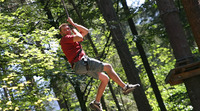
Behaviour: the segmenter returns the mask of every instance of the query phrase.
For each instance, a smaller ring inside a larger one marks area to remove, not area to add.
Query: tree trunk
[[[119,103],[115,94],[111,84],[109,80],[108,85],[114,100],[118,109],[118,111],[122,111],[120,107]]]
[[[133,84],[137,83],[141,84],[141,82],[139,76],[138,71],[135,66],[135,63],[134,63],[130,52],[128,48],[128,46],[124,37],[121,30],[118,18],[113,7],[112,1],[110,0],[96,0],[102,13],[103,13],[104,18],[106,21],[110,29],[113,39],[119,55],[121,62],[126,74],[129,83]],[[151,111],[151,108],[149,104],[143,89],[142,86],[140,88],[136,89],[133,93],[137,106],[140,111]]]
[[[107,106],[105,102],[104,95],[101,97],[101,102],[103,110],[108,111],[108,110]]]
[[[195,38],[195,40],[197,44],[199,51],[200,53],[200,0],[182,0],[182,3],[184,7],[187,17],[188,20],[192,30],[193,34]]]
[[[47,16],[49,21],[49,25],[50,23],[53,27],[58,28],[58,24],[60,24],[56,21],[55,23],[54,18],[51,12],[51,11],[48,6],[49,1],[44,2],[46,1],[44,0],[40,0],[40,1],[43,7],[44,5],[44,8],[43,8],[46,13]],[[46,3],[46,4],[45,5],[45,3]]]
[[[82,92],[80,88],[80,84],[79,83],[75,83],[79,85],[75,85],[74,88],[79,101],[81,108],[82,111],[87,111],[86,102],[85,97],[85,93]]]
[[[142,46],[140,38],[139,37],[136,41],[136,46],[142,59],[144,66],[148,75],[149,79],[151,83],[151,85],[155,94],[157,101],[161,110],[162,111],[166,111],[165,105],[164,104],[159,90],[155,79],[152,71],[146,56],[143,46]],[[136,29],[135,24],[132,19],[133,18],[128,18],[128,22],[133,35],[138,35],[138,33]],[[128,17],[130,15],[130,11],[127,5],[126,0],[121,0],[124,10]]]
[[[66,100],[64,95],[63,94],[61,98],[60,96],[61,96],[62,89],[61,91],[62,88],[57,85],[60,84],[58,80],[53,78],[51,78],[50,81],[50,86],[52,87],[56,97],[59,98],[58,103],[60,107],[60,109],[68,109],[66,110],[70,111],[70,109],[68,105],[67,100]],[[62,80],[62,78],[60,77],[56,77],[60,80]]]
[[[194,109],[194,111],[200,111],[200,76],[197,76],[184,80],[185,85],[191,101],[192,105]]]
[[[200,0],[182,0],[182,3],[184,7],[187,17],[188,20],[190,25],[198,47],[198,48],[200,52]],[[200,92],[199,88],[200,90],[199,84],[200,86],[200,76],[196,77],[194,77],[190,79],[188,79],[184,81],[187,89],[189,93],[189,96],[191,99],[192,104],[194,108],[194,110],[198,110],[199,111],[200,109],[200,104],[199,106],[200,100]]]
[[[160,15],[163,22],[165,26],[166,30],[167,33],[169,38],[171,47],[173,48],[173,52],[175,57],[177,59],[177,63],[180,60],[193,56],[191,52],[188,44],[186,38],[184,31],[179,18],[178,11],[175,6],[173,0],[156,0],[158,5],[158,7],[160,11]]]
[[[170,41],[171,46],[172,46],[177,63],[176,67],[181,66],[183,66],[192,63],[193,61],[192,53],[191,52],[188,44],[186,40],[186,36],[185,36],[183,28],[181,25],[177,11],[177,10],[174,4],[173,0],[157,0],[158,7],[160,11],[161,17],[161,18],[163,21],[166,28],[167,33]],[[195,111],[200,111],[200,104],[199,106],[200,100],[200,84],[199,79],[200,81],[200,76],[194,76],[196,77],[189,78],[184,80],[185,85],[187,89],[192,105],[193,106]],[[185,60],[189,60],[185,63],[187,64],[177,64],[180,63]]]

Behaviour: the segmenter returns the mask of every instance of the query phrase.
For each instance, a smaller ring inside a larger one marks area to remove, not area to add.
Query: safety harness
[[[84,56],[80,59],[83,61],[84,61],[84,65],[85,65],[87,70],[89,70],[88,61],[87,59],[89,58],[85,55],[82,55]],[[72,63],[72,68],[74,68],[74,61],[78,56],[79,58],[79,54],[82,52],[82,48],[80,42],[79,43],[80,49],[76,56],[74,58],[71,63]]]

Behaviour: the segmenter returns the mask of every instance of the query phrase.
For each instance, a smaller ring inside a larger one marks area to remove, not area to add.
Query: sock
[[[94,103],[96,104],[100,104],[100,102],[97,102],[95,99]]]
[[[121,89],[125,90],[127,87],[127,85],[126,85]]]

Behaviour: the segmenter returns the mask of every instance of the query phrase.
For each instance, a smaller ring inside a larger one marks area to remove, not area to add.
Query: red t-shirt
[[[82,58],[83,55],[85,55],[85,52],[82,50],[78,57],[76,57],[78,53],[81,49],[82,47],[79,42],[73,42],[73,39],[74,35],[65,35],[67,36],[63,36],[60,41],[61,46],[62,50],[64,53],[70,64],[71,64],[78,61]]]

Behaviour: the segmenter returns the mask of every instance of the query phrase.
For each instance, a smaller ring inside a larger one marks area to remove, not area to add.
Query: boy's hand
[[[67,20],[71,25],[73,25],[74,27],[75,24],[71,18],[69,16]]]

